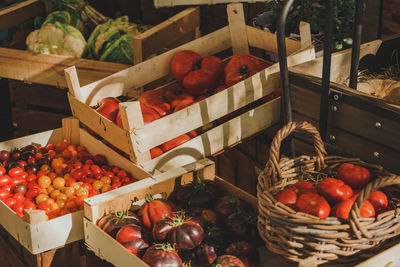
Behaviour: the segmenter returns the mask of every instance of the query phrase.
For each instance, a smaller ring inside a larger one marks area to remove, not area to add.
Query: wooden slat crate
[[[394,172],[399,172],[400,144],[399,136],[400,126],[400,107],[373,96],[352,89],[342,84],[348,76],[350,67],[351,50],[346,50],[332,54],[332,68],[329,106],[327,142],[337,146],[345,152],[361,158],[365,161],[381,165]],[[291,68],[290,78],[293,115],[295,120],[302,121],[306,119],[318,127],[320,102],[322,60],[321,58]],[[382,43],[378,40],[361,46],[360,59],[369,54],[376,54]],[[302,149],[307,149],[303,144]]]
[[[19,3],[13,4],[7,7],[0,10],[0,31],[21,23],[28,19],[45,13],[45,8],[43,3],[39,0],[27,0],[25,1],[20,1]]]
[[[70,66],[76,66],[80,78],[81,84],[85,85],[96,81],[129,67],[130,65],[69,57],[56,55],[48,55],[33,53],[29,51],[0,47],[0,77],[13,79],[28,82],[55,86],[64,88],[68,87],[62,70]],[[171,18],[155,26],[143,33],[135,36],[133,45],[134,47],[134,64],[140,62],[168,49],[173,48],[200,36],[200,9],[193,7],[184,10]],[[36,4],[43,8],[40,0],[31,0],[32,4],[25,8],[32,7],[32,13],[27,13],[26,19],[38,15],[36,11]],[[4,18],[9,18],[8,13],[0,13],[0,21]],[[8,20],[14,24],[8,26],[16,25],[21,22],[18,20]]]
[[[389,36],[400,33],[400,1],[396,0],[383,0],[382,17],[382,35],[387,36]]]
[[[15,212],[2,202],[0,202],[0,224],[6,229],[8,233],[18,241],[29,253],[34,255],[51,250],[64,245],[83,239],[83,228],[82,221],[83,211],[78,211],[46,221],[44,212],[40,213],[38,220],[34,223],[20,218]],[[68,118],[63,120],[63,128],[53,130],[0,143],[0,150],[10,150],[17,147],[19,148],[33,143],[43,145],[50,143],[56,143],[64,139],[68,140],[72,144],[77,145],[81,144],[85,146],[90,154],[104,154],[110,164],[118,166],[127,170],[134,177],[149,185],[154,181],[148,173],[139,168],[131,162],[120,155],[79,127],[79,121],[73,118]],[[29,218],[29,216],[24,217]]]
[[[113,195],[106,193],[99,197],[97,196],[86,201],[84,209],[85,213],[84,223],[85,237],[85,241],[88,249],[92,251],[99,257],[109,262],[118,267],[143,266],[149,266],[131,253],[115,240],[96,225],[97,220],[109,212],[128,209],[133,204],[139,204],[144,198],[147,193],[154,195],[170,195],[177,183],[186,184],[195,178],[202,179],[214,180],[222,193],[232,195],[244,200],[255,208],[259,207],[258,206],[257,198],[215,175],[215,165],[207,158],[166,172],[153,177],[158,181],[150,187],[133,188],[130,190],[124,190],[116,189],[117,195]],[[260,248],[261,261],[259,266],[276,266],[287,267],[295,265],[280,258],[264,248]]]
[[[90,107],[106,96],[113,96],[126,95],[136,97],[140,94],[141,87],[170,74],[170,62],[176,52],[184,50],[193,50],[204,56],[213,55],[232,48],[234,54],[249,54],[249,46],[276,52],[276,35],[245,25],[242,4],[230,4],[228,8],[229,25],[223,28],[142,63],[91,84],[81,87],[74,67],[69,68],[65,71],[69,85],[69,98],[73,115],[83,123],[113,145],[129,155],[131,159],[141,167],[151,172],[179,166],[213,154],[242,140],[255,134],[279,121],[279,101],[272,101],[259,106],[201,134],[188,142],[154,159],[150,157],[150,149],[172,139],[216,120],[263,97],[279,87],[280,80],[277,63],[270,67],[223,91],[209,97],[184,109],[159,119],[144,126],[139,101],[120,103],[120,110],[124,127],[122,128],[102,116]],[[287,48],[289,56],[289,65],[298,64],[315,58],[314,48],[303,49],[298,53],[293,53],[301,48],[300,42],[287,40]]]

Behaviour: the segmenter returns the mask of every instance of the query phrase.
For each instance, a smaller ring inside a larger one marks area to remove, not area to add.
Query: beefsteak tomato
[[[246,267],[240,259],[235,256],[231,255],[220,255],[216,260],[214,266],[223,267]]]
[[[339,179],[343,180],[346,184],[350,186],[354,189],[360,189],[370,182],[370,172],[366,168],[348,163],[342,163],[344,164],[340,165],[337,171],[337,175]]]
[[[154,228],[153,227],[158,221],[163,219],[172,214],[176,210],[175,205],[171,202],[165,199],[154,199],[151,194],[147,194],[145,198],[146,202],[139,211],[139,215],[141,219],[144,226],[150,229]]]
[[[134,213],[130,211],[125,211],[123,212],[117,212],[111,213],[100,218],[97,222],[98,227],[115,238],[116,235],[119,230],[124,226],[128,224],[131,224],[140,225],[140,220],[138,216]]]
[[[178,205],[182,207],[195,207],[212,208],[216,201],[218,194],[218,190],[213,181],[207,180],[195,180],[192,182],[181,186],[176,190],[172,196],[175,200]]]
[[[226,249],[225,254],[230,255],[232,255],[238,257],[243,263],[246,267],[258,267],[260,262],[259,258],[259,254],[257,248],[249,243],[244,241],[239,241],[241,242],[235,242],[230,244],[228,248]]]
[[[98,113],[110,120],[114,122],[116,121],[116,118],[119,111],[119,105],[120,101],[117,99],[112,97],[108,97],[103,99],[102,99],[99,104],[99,106],[96,110]]]
[[[232,196],[225,196],[221,198],[215,203],[214,211],[215,210],[218,216],[219,221],[224,222],[225,222],[229,215],[230,215],[235,212],[242,211],[246,211],[249,207],[247,203],[240,199]]]
[[[333,178],[328,177],[324,179],[319,183],[318,187],[319,193],[327,199],[327,200],[335,203],[343,201],[350,198],[353,194],[353,191],[351,187],[347,185],[341,180]]]
[[[116,240],[119,242],[132,253],[132,254],[137,255],[140,250],[150,247],[148,245],[143,239],[141,232],[141,227],[135,224],[128,224],[120,228],[116,235]]]
[[[316,193],[306,193],[299,196],[295,205],[298,210],[318,217],[322,219],[323,219],[329,216],[331,210],[330,206],[324,197],[321,196]]]
[[[176,250],[170,244],[166,243],[162,244],[156,244],[148,248],[143,256],[143,261],[150,265],[150,267],[166,267],[164,266],[173,267],[178,267],[182,266],[182,261]]]
[[[171,108],[169,104],[165,102],[164,96],[158,91],[154,90],[149,90],[142,93],[138,99],[138,100],[141,104],[145,105],[150,108],[157,112],[160,117],[164,116],[170,113]]]
[[[184,50],[174,55],[171,64],[171,70],[174,76],[184,87],[191,95],[198,96],[204,94],[212,90],[217,86],[224,69],[222,61],[218,58],[214,56],[211,56],[203,58],[196,52],[188,50]]]
[[[241,81],[270,66],[271,65],[254,57],[250,55],[245,55],[234,55],[230,61],[229,61],[225,67],[225,83],[227,86],[231,86]]]

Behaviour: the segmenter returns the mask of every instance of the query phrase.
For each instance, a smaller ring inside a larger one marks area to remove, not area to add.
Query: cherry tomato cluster
[[[348,219],[351,208],[358,195],[360,190],[370,182],[370,172],[366,168],[348,163],[345,163],[339,166],[337,173],[338,179],[329,177],[325,178],[319,183],[316,189],[312,183],[305,181],[299,181],[288,188],[282,190],[275,195],[275,199],[295,210],[304,212],[318,217],[322,219],[331,216],[343,219]],[[382,191],[374,191],[360,209],[360,216],[365,218],[370,217],[374,217],[376,214],[384,212],[390,209],[387,197]]]
[[[84,146],[69,145],[66,141],[60,141],[56,145],[52,144],[42,147],[31,145],[26,146],[21,149],[16,149],[10,152],[4,150],[0,152],[0,199],[24,219],[23,209],[33,210],[37,209],[44,210],[49,219],[83,209],[84,199],[119,187],[137,181],[124,170],[114,166],[109,166],[105,157],[99,154],[94,156],[89,153]]]

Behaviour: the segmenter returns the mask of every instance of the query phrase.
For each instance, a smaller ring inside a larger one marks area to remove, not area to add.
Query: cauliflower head
[[[48,54],[53,54],[71,56],[80,58],[84,56],[86,52],[87,46],[86,41],[80,31],[72,26],[64,24],[59,22],[55,22],[54,24],[48,24],[39,29],[32,32],[27,36],[26,43],[28,50],[39,53]]]

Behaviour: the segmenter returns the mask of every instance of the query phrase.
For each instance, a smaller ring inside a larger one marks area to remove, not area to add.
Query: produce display
[[[0,151],[0,199],[20,216],[24,218],[23,210],[45,210],[48,220],[63,215],[82,209],[84,199],[119,187],[136,181],[131,175],[124,170],[117,167],[107,165],[107,158],[101,154],[91,155],[84,146],[69,145],[66,141],[61,141],[56,144],[49,144],[44,147],[31,145],[9,151],[4,150]]]
[[[105,215],[96,222],[97,226],[114,238],[133,254],[139,257],[150,266],[239,266],[254,267],[259,265],[259,256],[256,246],[260,240],[256,230],[257,212],[245,201],[229,195],[222,195],[215,183],[209,180],[195,181],[175,188],[168,199],[156,199],[148,193],[145,202],[137,212],[132,211],[116,212]]]
[[[318,217],[322,219],[331,216],[343,219],[348,219],[351,208],[361,189],[370,182],[370,172],[366,168],[348,163],[342,163],[337,170],[337,178],[327,177],[321,180],[315,188],[311,182],[305,181],[299,181],[292,185],[280,191],[275,195],[275,199],[293,209],[299,211],[307,213]],[[382,191],[374,191],[360,209],[360,216],[365,218],[374,217],[379,214],[387,211],[391,209],[389,205],[387,196]]]
[[[217,57],[213,56],[202,58],[198,53],[189,50],[185,50],[175,54],[171,62],[171,72],[177,81],[159,90],[149,90],[144,92],[139,98],[130,100],[124,99],[126,101],[136,100],[140,102],[143,119],[145,124],[149,123],[167,115],[185,108],[208,97],[213,94],[220,92],[241,81],[270,66],[271,65],[251,55],[234,55],[226,65]],[[122,96],[117,98],[113,97],[107,97],[103,99],[94,107],[98,113],[122,127],[122,122],[118,104],[121,102],[118,98],[125,98]],[[200,131],[191,131],[150,150],[151,158],[154,158],[188,141],[196,136]],[[215,123],[219,124],[223,123],[239,114],[254,107],[260,103],[256,102],[237,111],[227,115],[220,119]],[[272,93],[262,98],[261,101],[267,102],[280,96],[280,88]]]

